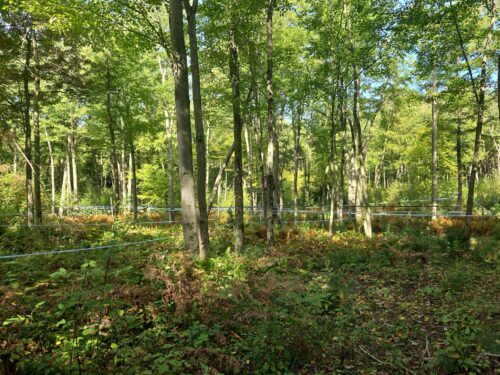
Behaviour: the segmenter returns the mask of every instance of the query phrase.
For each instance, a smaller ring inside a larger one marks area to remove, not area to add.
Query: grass
[[[500,352],[498,263],[499,243],[497,221],[475,226],[474,249],[466,251],[456,239],[456,223],[446,221],[405,224],[397,221],[376,223],[378,233],[372,240],[350,229],[330,237],[323,229],[283,227],[278,231],[275,251],[270,255],[266,250],[262,227],[251,226],[246,229],[247,247],[242,255],[231,252],[232,230],[228,224],[216,223],[212,233],[212,258],[201,263],[179,250],[179,227],[134,227],[120,223],[111,229],[54,228],[43,230],[7,229],[0,242],[9,252],[109,243],[170,236],[169,241],[110,251],[30,257],[0,262],[0,348],[21,374],[89,373],[151,374],[192,373],[416,374],[495,373]]]

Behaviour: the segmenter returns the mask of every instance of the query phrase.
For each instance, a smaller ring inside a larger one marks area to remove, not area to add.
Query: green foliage
[[[289,238],[277,244],[276,254],[269,256],[264,241],[256,239],[242,254],[236,254],[226,247],[207,261],[195,263],[177,249],[174,243],[102,252],[27,258],[0,263],[1,322],[0,334],[7,344],[7,350],[18,363],[19,373],[59,373],[70,370],[96,373],[119,366],[126,373],[188,373],[210,371],[225,373],[277,373],[320,372],[335,367],[358,371],[372,367],[389,372],[411,371],[421,373],[468,371],[478,373],[492,367],[483,351],[495,351],[495,338],[488,334],[494,327],[495,264],[498,248],[493,237],[483,237],[477,252],[466,259],[450,254],[428,224],[399,233],[387,232],[369,242],[354,231],[341,232],[332,237],[317,229],[283,229],[278,238]],[[118,242],[125,238],[172,235],[174,228],[135,228],[117,222],[113,229],[99,228],[88,233],[86,241],[94,245]],[[231,237],[232,229],[218,223],[214,246],[221,246]],[[62,227],[64,235],[57,238],[68,247],[75,246],[71,229]],[[16,237],[38,242],[36,232],[16,231]],[[415,264],[422,254],[428,258],[424,264]],[[429,353],[432,358],[422,358],[411,353]],[[253,238],[253,227],[247,227],[247,235]]]
[[[461,309],[443,317],[442,322],[446,324],[447,328],[443,342],[435,353],[434,365],[443,368],[447,371],[453,373],[457,373],[461,371],[465,371],[470,374],[479,374],[489,367],[488,362],[479,356],[483,349],[481,345],[477,341],[477,336],[480,326],[480,321],[471,315],[469,311]]]
[[[140,189],[139,197],[144,204],[155,206],[164,206],[167,198],[166,195],[168,191],[168,185],[167,187],[168,179],[166,173],[158,166],[151,164],[144,164],[137,172],[138,183],[140,183]]]

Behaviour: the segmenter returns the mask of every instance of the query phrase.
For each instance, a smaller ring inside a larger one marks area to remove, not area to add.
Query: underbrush
[[[75,232],[73,228],[58,227],[58,233],[10,229],[2,244],[9,244],[8,253],[34,251],[39,248],[106,244],[165,236],[171,240],[114,250],[30,257],[0,262],[0,344],[4,365],[15,366],[20,374],[102,373],[143,374],[289,373],[400,374],[493,373],[498,365],[499,295],[497,272],[499,241],[489,230],[482,229],[474,238],[474,249],[467,250],[457,245],[454,222],[398,227],[388,224],[370,240],[353,231],[340,232],[331,237],[322,229],[285,227],[278,231],[274,253],[267,252],[260,226],[246,228],[247,246],[242,255],[231,251],[232,229],[226,224],[216,224],[212,237],[212,257],[204,263],[179,250],[179,228],[138,227],[118,223],[112,230],[102,228]]]

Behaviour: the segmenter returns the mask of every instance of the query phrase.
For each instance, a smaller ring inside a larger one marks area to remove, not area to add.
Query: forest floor
[[[1,228],[0,255],[111,244],[160,238],[165,240],[126,247],[65,254],[43,255],[0,260],[0,349],[4,366],[17,366],[18,373],[30,374],[101,373],[138,374],[204,373],[403,374],[497,373],[500,351],[500,288],[497,268],[500,250],[500,220],[480,221],[474,227],[473,248],[465,250],[460,241],[460,223],[444,219],[432,223],[421,221],[385,221],[376,222],[376,236],[369,240],[348,227],[330,237],[324,229],[307,227],[283,227],[277,231],[277,245],[272,255],[266,251],[264,227],[250,226],[246,228],[247,245],[243,255],[230,252],[233,234],[230,224],[214,222],[211,231],[213,256],[206,262],[194,260],[180,250],[180,227],[153,225],[133,226],[124,222],[111,225],[59,226],[27,229],[14,226]],[[67,223],[91,224],[110,222],[107,216],[68,219]]]

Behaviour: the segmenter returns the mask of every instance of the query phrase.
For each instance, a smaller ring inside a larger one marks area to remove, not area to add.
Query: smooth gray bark
[[[273,48],[272,27],[273,15],[275,4],[275,0],[268,0],[267,17],[266,22],[267,70],[266,74],[267,84],[268,122],[267,156],[266,163],[266,188],[267,210],[266,214],[267,228],[267,242],[269,251],[272,251],[274,247],[274,226],[275,206],[279,203],[275,201],[276,196],[275,192],[277,183],[275,180],[275,173],[276,167],[275,162],[276,158],[275,153],[277,152],[276,147],[277,141],[275,125],[274,92],[273,94]]]
[[[238,46],[236,40],[235,20],[234,19],[230,29],[229,52],[230,56],[229,60],[229,64],[232,92],[233,126],[234,164],[235,171],[234,176],[234,194],[235,198],[234,205],[235,210],[234,219],[235,250],[239,252],[243,250],[244,242],[243,202],[243,179],[242,156],[242,127],[240,84],[238,52]]]
[[[172,69],[174,80],[175,102],[177,129],[178,150],[179,164],[179,175],[181,194],[182,224],[183,226],[184,248],[196,253],[199,247],[198,240],[198,222],[194,181],[193,164],[193,159],[190,117],[189,89],[186,50],[184,38],[183,21],[183,7],[182,0],[170,0],[169,15],[170,35],[172,51]]]
[[[192,90],[194,117],[196,137],[196,150],[197,156],[196,160],[197,164],[197,182],[196,186],[197,190],[198,214],[198,231],[199,255],[202,260],[208,258],[210,244],[209,241],[207,204],[206,197],[206,155],[204,129],[203,121],[200,77],[196,28],[196,15],[198,4],[198,0],[193,0],[191,5],[188,0],[184,0],[184,5],[187,15],[190,52],[191,73],[192,81]]]
[[[33,190],[34,212],[34,220],[36,224],[42,224],[41,181],[41,162],[40,139],[40,113],[39,108],[40,86],[40,68],[37,39],[36,41],[38,29],[35,27],[31,34],[31,39],[34,64],[34,75],[33,79],[34,83],[33,98],[33,132],[34,136],[33,143]]]
[[[434,221],[437,217],[437,125],[437,88],[436,71],[434,67],[432,74],[432,88],[431,97],[432,117],[432,142],[431,149],[432,157],[431,166],[432,188],[431,198],[432,214],[432,218]]]
[[[32,56],[31,32],[33,32],[31,29],[26,32],[25,38],[26,42],[26,51],[23,72],[24,103],[23,108],[24,135],[25,139],[24,156],[26,160],[25,177],[25,189],[27,209],[27,218],[29,227],[33,224],[33,202],[32,179],[33,181],[32,152],[31,138],[32,132],[30,118],[30,93],[29,89],[30,71],[30,63]]]
[[[120,176],[117,157],[116,148],[116,141],[114,125],[114,118],[112,113],[111,102],[111,89],[112,87],[109,60],[107,58],[105,67],[106,69],[106,103],[107,123],[111,148],[110,153],[111,174],[112,180],[112,185],[114,197],[114,201],[118,203],[121,199],[120,194]]]

